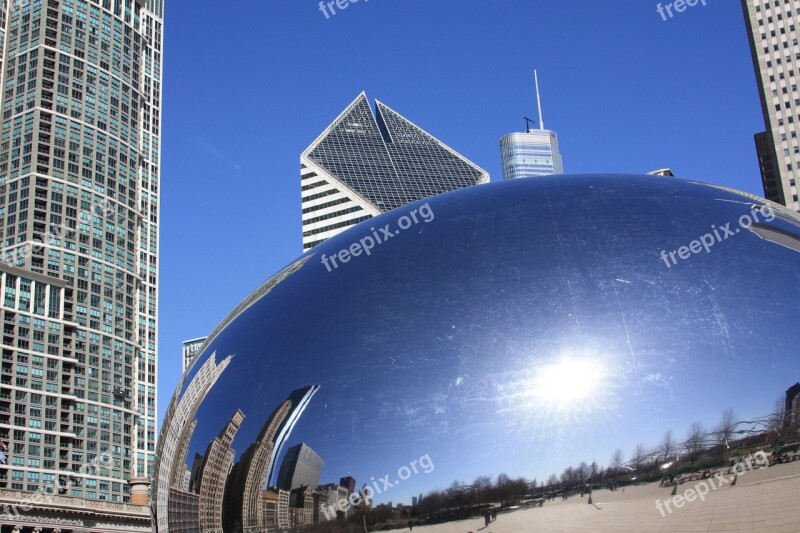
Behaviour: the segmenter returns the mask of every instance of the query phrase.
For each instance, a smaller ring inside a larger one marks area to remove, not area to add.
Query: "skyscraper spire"
[[[534,71],[535,85],[537,102],[539,122],[540,126],[539,129],[544,131],[544,126],[542,112],[541,102],[538,81],[538,74],[536,68]]]

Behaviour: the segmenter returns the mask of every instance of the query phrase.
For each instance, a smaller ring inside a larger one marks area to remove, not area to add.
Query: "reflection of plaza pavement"
[[[583,532],[754,532],[800,533],[800,460],[789,464],[748,472],[739,478],[736,486],[725,485],[717,490],[710,491],[704,502],[697,500],[662,516],[655,506],[656,499],[670,499],[671,488],[659,488],[657,482],[614,492],[598,491],[593,494],[593,501],[601,510],[587,504],[587,497],[573,496],[565,502],[557,501],[545,503],[543,507],[499,514],[497,520],[486,528],[482,518],[437,525],[414,527],[414,533],[476,533]],[[682,494],[698,482],[688,482],[679,486],[677,494]]]

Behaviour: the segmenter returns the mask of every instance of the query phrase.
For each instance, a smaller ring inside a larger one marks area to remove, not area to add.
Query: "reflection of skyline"
[[[776,385],[785,390],[784,377],[798,340],[797,329],[786,326],[797,321],[797,288],[777,281],[797,272],[797,253],[766,242],[749,232],[678,271],[647,261],[649,251],[690,241],[713,223],[735,219],[744,204],[718,200],[735,197],[719,190],[702,191],[695,197],[686,183],[654,188],[649,181],[595,180],[572,195],[571,179],[544,186],[554,205],[526,200],[522,186],[488,191],[496,203],[460,215],[477,221],[471,232],[460,230],[444,203],[437,210],[437,226],[426,227],[425,239],[442,247],[442,235],[459,244],[447,256],[398,238],[366,265],[338,271],[336,283],[306,268],[239,317],[209,348],[237,354],[236,375],[227,370],[207,399],[190,454],[203,449],[229,416],[230,402],[238,401],[249,417],[238,437],[237,456],[254,440],[263,420],[291,389],[309,382],[324,385],[274,461],[272,485],[285,449],[301,441],[309,443],[325,461],[323,484],[350,472],[361,481],[382,476],[414,454],[430,453],[439,468],[422,482],[414,479],[392,491],[391,499],[405,502],[425,488],[444,488],[455,479],[470,480],[483,473],[506,473],[541,478],[564,466],[596,458],[601,461],[621,445],[628,454],[638,441],[657,442],[666,428],[686,428],[694,419],[713,424],[719,407],[731,407],[743,417],[763,414],[773,404]],[[541,372],[566,348],[593,356],[605,353],[606,378],[589,397],[556,402],[533,389],[548,376]],[[611,191],[605,209],[573,210],[575,203],[596,197],[588,185]],[[503,229],[511,218],[517,235],[525,227],[537,227],[521,241]],[[423,271],[411,260],[419,251],[436,259]],[[774,264],[772,281],[752,273],[765,264]],[[496,215],[497,231],[491,240],[482,221]],[[644,194],[654,202],[647,210],[630,200]],[[555,253],[532,255],[531,250],[552,250],[554,242],[569,243]],[[731,387],[710,386],[714,376],[730,378]],[[686,206],[686,215],[674,216],[676,197]],[[394,271],[389,283],[382,283],[381,272]],[[462,265],[471,259],[476,265],[466,273]],[[570,404],[569,417],[562,414],[561,404]],[[314,324],[313,334],[296,326]]]
[[[293,404],[287,399],[274,410],[263,426],[256,441],[250,445],[230,472],[225,491],[226,507],[223,515],[226,531],[257,531],[263,529],[263,515],[261,501],[262,493],[268,471],[268,466],[274,451],[274,439],[279,427],[284,422],[290,411]]]
[[[157,522],[159,533],[169,533],[169,509],[170,489],[176,487],[182,490],[184,485],[185,462],[188,449],[184,444],[189,441],[197,425],[194,417],[200,405],[213,386],[231,362],[233,355],[229,355],[216,365],[216,351],[202,365],[192,380],[177,404],[173,403],[165,416],[161,439],[159,443],[159,466],[155,476],[154,484],[158,497],[155,501]],[[181,458],[176,454],[179,443],[183,454]],[[189,418],[194,420],[187,425]]]
[[[215,365],[215,354],[211,355],[189,385],[182,400],[170,414],[168,423],[176,437],[173,442],[165,443],[164,449],[173,451],[175,461],[170,463],[162,462],[164,474],[162,480],[171,480],[169,491],[159,502],[169,510],[163,519],[174,533],[221,533],[225,531],[264,531],[267,518],[267,507],[272,503],[288,502],[288,497],[279,493],[273,498],[264,491],[270,471],[276,460],[277,450],[286,440],[319,386],[307,386],[294,391],[274,409],[262,426],[257,437],[234,464],[236,453],[232,446],[246,415],[242,410],[237,410],[221,430],[208,444],[204,454],[196,453],[190,468],[185,465],[189,449],[188,443],[197,424],[197,418],[187,425],[186,420],[196,412],[196,405],[203,401],[211,384],[225,367]],[[278,521],[288,526],[289,511],[273,513],[272,521],[283,515],[288,519]],[[163,528],[159,524],[159,531],[169,531]]]

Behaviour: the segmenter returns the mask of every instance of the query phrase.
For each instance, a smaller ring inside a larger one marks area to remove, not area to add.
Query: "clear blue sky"
[[[656,12],[656,1],[536,0],[362,0],[327,20],[314,0],[166,1],[160,266],[159,424],[179,378],[181,340],[208,334],[243,297],[302,252],[299,171],[299,154],[361,90],[382,101],[490,172],[494,181],[501,180],[498,138],[524,127],[523,116],[536,116],[532,69],[538,68],[546,126],[558,132],[566,172],[642,172],[669,166],[679,175],[762,194],[752,134],[764,129],[740,2],[715,0],[693,7],[665,22]]]

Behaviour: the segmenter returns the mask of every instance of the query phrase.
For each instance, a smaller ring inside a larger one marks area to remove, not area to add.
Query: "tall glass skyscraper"
[[[22,520],[24,527],[81,531],[87,528],[102,530],[149,531],[147,479],[153,475],[156,438],[156,401],[159,195],[162,81],[163,0],[4,0],[2,71],[2,137],[0,141],[0,229],[2,233],[0,300],[3,325],[0,411],[0,504],[14,505],[36,493],[42,496]]]
[[[507,134],[500,140],[503,175],[506,180],[519,178],[563,173],[562,159],[559,151],[556,132],[548,130],[532,130],[528,132],[520,132]]]
[[[301,155],[303,250],[308,249],[356,224],[379,214],[433,195],[490,181],[488,173],[382,103],[376,101],[376,115],[372,114],[366,95],[363,91]]]

